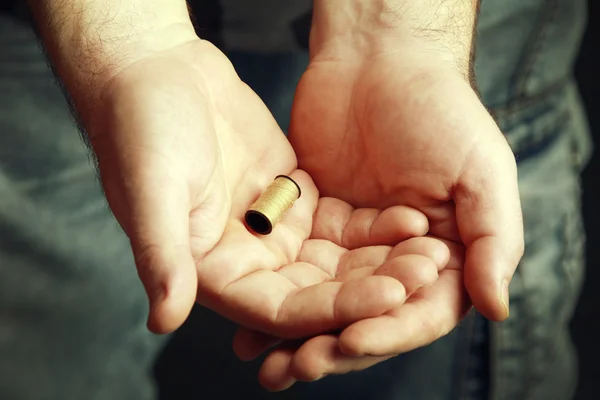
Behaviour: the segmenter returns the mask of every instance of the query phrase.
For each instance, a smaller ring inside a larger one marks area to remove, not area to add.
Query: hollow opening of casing
[[[246,213],[245,218],[247,225],[254,231],[259,234],[265,235],[271,233],[272,229],[271,223],[267,217],[261,213],[251,210]]]

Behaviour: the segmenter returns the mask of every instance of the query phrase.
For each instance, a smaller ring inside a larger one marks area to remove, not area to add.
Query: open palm
[[[429,236],[445,243],[453,250],[452,261],[433,286],[420,290],[405,304],[380,317],[358,322],[345,329],[339,336],[322,336],[311,339],[294,351],[284,348],[273,351],[264,363],[261,376],[265,386],[277,389],[286,387],[296,379],[311,380],[323,375],[365,368],[388,357],[429,343],[453,329],[469,307],[465,288],[476,307],[488,318],[499,320],[507,317],[507,285],[523,252],[523,234],[514,158],[503,136],[463,75],[423,55],[397,51],[378,54],[367,60],[314,56],[298,87],[293,112],[290,140],[297,154],[300,167],[309,172],[323,195],[337,197],[355,206],[384,208],[396,205],[409,206],[424,213],[429,221]]]
[[[378,316],[404,303],[407,297],[421,287],[430,285],[436,281],[439,269],[446,265],[449,255],[448,248],[427,238],[409,238],[422,235],[427,229],[427,221],[423,214],[406,207],[394,207],[381,212],[374,209],[354,209],[344,202],[330,198],[317,199],[317,192],[306,174],[298,171],[292,175],[303,188],[302,196],[269,236],[261,237],[250,234],[239,218],[231,218],[219,245],[207,255],[199,266],[200,303],[206,305],[243,326],[283,338],[301,338],[342,328],[361,319]],[[385,244],[368,246],[373,242]],[[397,246],[384,245],[400,242]]]

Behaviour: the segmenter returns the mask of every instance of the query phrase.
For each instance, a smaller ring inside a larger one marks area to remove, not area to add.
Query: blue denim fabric
[[[526,251],[511,285],[511,316],[505,324],[490,324],[491,389],[490,400],[549,399],[563,400],[573,397],[577,379],[577,362],[568,327],[580,292],[584,269],[584,233],[581,219],[580,188],[580,173],[590,156],[592,149],[587,124],[572,75],[572,68],[585,24],[587,2],[580,0],[521,0],[493,1],[485,0],[480,21],[476,71],[483,99],[495,116],[518,159],[520,188],[524,215]]]
[[[207,392],[230,398],[426,400],[565,400],[571,398],[576,382],[576,357],[567,329],[582,283],[584,236],[581,221],[579,173],[590,155],[591,146],[571,70],[585,18],[584,0],[484,0],[480,22],[476,70],[482,98],[493,113],[518,158],[526,234],[526,253],[511,285],[511,318],[504,324],[490,324],[473,313],[455,330],[439,341],[361,372],[300,385],[282,394],[248,397],[245,384],[228,385],[198,376],[198,385]],[[146,299],[134,269],[128,244],[106,206],[85,149],[71,123],[65,102],[53,81],[29,27],[0,16],[0,399],[111,399],[151,399],[155,394],[149,368],[165,340],[149,334],[145,328]],[[307,54],[290,52],[262,55],[237,52],[230,55],[241,77],[257,90],[283,127],[287,127],[294,87],[307,62]],[[226,347],[217,349],[207,340],[202,350],[211,355],[231,351]],[[237,382],[241,369],[227,369],[228,379]],[[213,326],[215,336],[230,332],[230,326]]]
[[[0,15],[0,400],[69,399],[152,399],[155,393],[149,375],[154,356],[164,339],[150,335],[145,326],[147,300],[133,264],[127,238],[122,233],[107,207],[87,153],[72,122],[64,99],[47,67],[32,30]]]

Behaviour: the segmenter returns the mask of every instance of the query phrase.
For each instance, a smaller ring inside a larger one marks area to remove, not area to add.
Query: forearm
[[[311,52],[315,54],[326,48],[346,52],[348,47],[363,53],[382,51],[390,51],[390,48],[404,46],[421,47],[440,54],[443,59],[451,59],[462,68],[468,68],[471,59],[474,33],[480,0],[315,0],[313,26],[311,34]]]
[[[56,73],[75,100],[85,97],[86,101],[100,91],[100,88],[123,68],[139,59],[149,52],[157,52],[179,40],[184,41],[193,36],[193,28],[190,21],[185,0],[29,0],[30,9],[37,23],[39,33]]]

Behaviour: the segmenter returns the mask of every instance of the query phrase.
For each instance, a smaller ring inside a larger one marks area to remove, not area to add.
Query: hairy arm
[[[357,0],[315,0],[313,25],[311,35],[311,55],[325,54],[329,57],[345,54],[350,50],[362,54],[371,54],[400,47],[430,52],[440,57],[440,61],[453,63],[463,74],[470,75],[473,55],[473,40],[480,0],[373,0],[369,1]]]
[[[121,70],[151,52],[157,52],[164,48],[193,39],[195,35],[189,16],[186,0],[27,0],[37,25],[40,36],[56,73],[70,95],[79,112],[94,106],[105,84]]]

